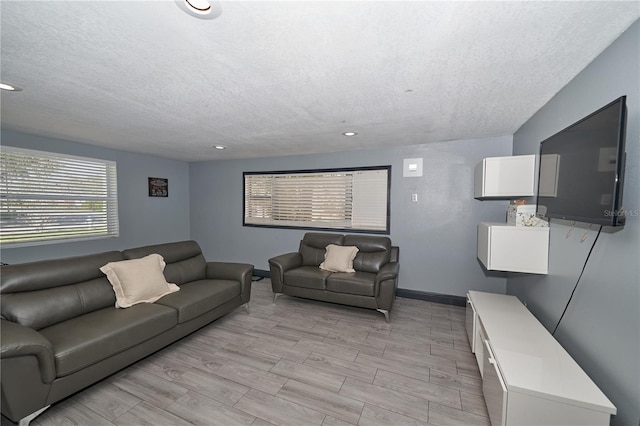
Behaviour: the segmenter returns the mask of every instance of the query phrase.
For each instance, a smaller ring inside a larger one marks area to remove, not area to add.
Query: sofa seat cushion
[[[216,307],[240,295],[241,291],[240,282],[231,280],[208,279],[206,280],[200,280],[182,284],[179,292],[173,293],[166,296],[155,303],[170,307],[178,311],[178,323],[183,323],[197,317],[210,311]]]
[[[326,290],[326,280],[329,275],[331,275],[331,272],[322,270],[315,266],[302,266],[285,272],[284,275],[284,284],[292,286],[313,289]]]
[[[326,289],[331,292],[342,293],[366,296],[374,296],[374,286],[376,274],[365,272],[356,271],[355,273],[343,273],[337,272],[330,275],[326,281]]]
[[[62,377],[73,373],[137,345],[174,327],[177,323],[177,311],[169,307],[155,304],[139,304],[127,309],[118,309],[114,307],[110,307],[91,312],[46,328],[39,331],[52,343],[54,353],[57,377]]]

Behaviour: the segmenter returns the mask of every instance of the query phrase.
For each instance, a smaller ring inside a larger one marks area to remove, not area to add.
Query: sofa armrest
[[[0,327],[0,359],[6,359],[33,356],[37,359],[40,371],[40,375],[43,383],[52,383],[56,376],[53,349],[51,343],[43,335],[32,329],[10,321],[2,320]]]
[[[274,257],[269,259],[270,271],[270,275],[272,286],[272,290],[276,293],[281,293],[284,279],[284,273],[287,271],[302,265],[302,255],[298,252],[293,252]]]
[[[390,311],[395,299],[395,294],[397,289],[399,266],[399,262],[389,262],[382,267],[376,276],[375,281],[375,287],[374,292],[378,309],[382,309],[388,311]]]
[[[241,296],[243,303],[248,303],[250,298],[251,286],[254,267],[252,264],[225,262],[207,262],[206,275],[207,279],[219,279],[234,280],[240,282],[241,286]]]
[[[288,270],[298,267],[302,265],[302,255],[298,252],[294,252],[272,257],[269,261],[270,266],[275,266],[282,270],[282,274]]]
[[[376,284],[386,280],[392,280],[397,279],[398,274],[399,270],[399,263],[395,262],[389,262],[382,267],[379,271],[376,276]]]

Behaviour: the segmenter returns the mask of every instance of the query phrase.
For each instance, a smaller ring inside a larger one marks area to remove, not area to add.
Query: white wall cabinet
[[[516,297],[512,296],[471,291],[467,294],[467,330],[472,348],[476,353],[481,352],[478,361],[482,367],[483,392],[492,426],[531,425],[609,425],[611,414],[616,414],[616,408],[565,350]],[[484,334],[482,341],[477,337]]]
[[[477,238],[477,255],[480,260],[487,270],[507,271],[527,273],[548,274],[548,257],[549,227],[535,227],[515,226],[505,223],[482,223],[478,225]],[[524,155],[522,156],[494,157],[485,158],[475,168],[474,196],[478,199],[501,199],[534,195],[535,155]]]
[[[478,225],[477,234],[477,256],[487,270],[492,270],[544,274],[548,274],[549,227],[532,227],[516,226],[505,223],[491,223],[483,222]]]
[[[509,198],[530,196],[534,196],[534,185],[535,155],[523,155],[521,156],[493,157],[485,158],[476,166],[475,171],[474,197],[478,199],[495,198]]]

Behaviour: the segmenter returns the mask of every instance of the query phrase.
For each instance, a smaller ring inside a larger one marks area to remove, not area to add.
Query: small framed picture
[[[168,179],[163,178],[149,177],[148,180],[148,185],[149,197],[168,197]]]

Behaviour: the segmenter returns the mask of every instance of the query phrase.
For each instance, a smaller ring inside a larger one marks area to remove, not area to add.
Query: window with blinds
[[[78,157],[3,146],[0,150],[0,243],[4,246],[22,246],[73,240],[119,236],[119,229],[117,195],[117,174],[115,162],[96,159]]]
[[[244,226],[256,226],[315,229],[329,229],[378,233],[389,233],[390,205],[389,201],[390,175],[391,166],[347,169],[309,170],[289,172],[244,172]]]

